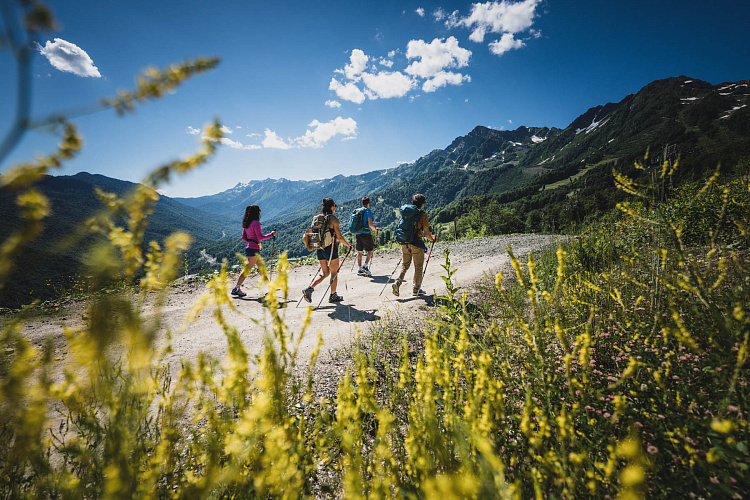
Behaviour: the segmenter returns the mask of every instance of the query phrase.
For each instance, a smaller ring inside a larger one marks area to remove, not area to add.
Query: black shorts
[[[375,246],[374,240],[371,233],[356,234],[356,250],[369,252],[373,250]]]
[[[333,260],[339,258],[338,251],[338,243],[333,243],[333,254],[331,257],[331,246],[320,249],[317,250],[317,260]]]
[[[260,251],[259,249],[247,248],[245,250],[245,255],[248,257],[252,257],[257,255],[261,252]]]

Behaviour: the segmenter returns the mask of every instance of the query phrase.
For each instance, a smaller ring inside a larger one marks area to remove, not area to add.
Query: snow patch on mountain
[[[597,121],[598,116],[596,114],[591,123],[588,127],[576,129],[576,135],[582,132],[588,133],[601,125],[606,121],[607,116],[603,117]]]

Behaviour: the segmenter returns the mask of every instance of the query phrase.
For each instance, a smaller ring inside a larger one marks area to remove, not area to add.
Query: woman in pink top
[[[246,242],[245,249],[245,254],[247,258],[247,268],[249,273],[257,263],[257,259],[260,252],[260,242],[276,236],[275,230],[268,234],[263,234],[261,230],[261,225],[259,221],[260,215],[260,208],[256,205],[251,205],[246,207],[246,209],[243,220],[243,228],[242,239]],[[230,293],[239,297],[247,296],[240,288],[246,277],[244,270],[239,277],[237,284]]]

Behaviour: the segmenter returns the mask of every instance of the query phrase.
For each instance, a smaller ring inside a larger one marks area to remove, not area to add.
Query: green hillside
[[[73,176],[47,176],[37,186],[47,196],[51,204],[51,214],[46,220],[44,231],[41,237],[32,243],[16,261],[16,265],[8,285],[0,291],[0,303],[4,307],[17,307],[34,299],[45,300],[55,298],[65,290],[81,285],[83,279],[80,275],[87,249],[92,239],[80,231],[87,220],[103,208],[94,191],[95,187],[120,195],[132,189],[136,184],[99,175],[80,173]],[[227,229],[224,218],[189,207],[162,196],[156,204],[145,235],[145,240],[161,242],[171,233],[178,230],[188,232],[193,236],[195,247],[201,247],[225,238],[223,231]],[[0,191],[0,210],[4,214],[0,221],[0,239],[6,239],[20,223],[13,193]]]

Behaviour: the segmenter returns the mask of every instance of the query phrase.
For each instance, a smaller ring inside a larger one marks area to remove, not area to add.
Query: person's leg
[[[373,251],[369,251],[366,256],[365,263],[365,267],[366,265],[369,269],[369,264],[371,260],[373,253]]]
[[[412,260],[412,255],[409,249],[410,245],[402,245],[402,264],[400,273],[396,283],[400,285],[404,280],[405,275],[409,268]]]
[[[357,256],[357,260],[358,266],[361,270],[362,266],[362,256],[363,252],[362,251],[358,251]]]
[[[330,271],[329,268],[329,264],[327,260],[320,260],[319,262],[321,270],[321,275],[316,278],[310,288],[314,288],[320,283],[328,276]]]
[[[331,283],[330,294],[332,295],[336,293],[337,284],[338,278],[337,273],[339,266],[339,259],[335,258],[329,263],[329,267],[331,276]]]
[[[418,291],[418,288],[421,283],[425,257],[425,251],[419,247],[412,245],[410,245],[412,252],[415,269],[414,268],[414,273],[413,292]]]
[[[247,272],[249,273],[257,263],[257,256],[256,255],[252,256],[247,256]],[[243,270],[238,279],[237,283],[236,288],[240,288],[244,282],[246,278],[245,271]]]

